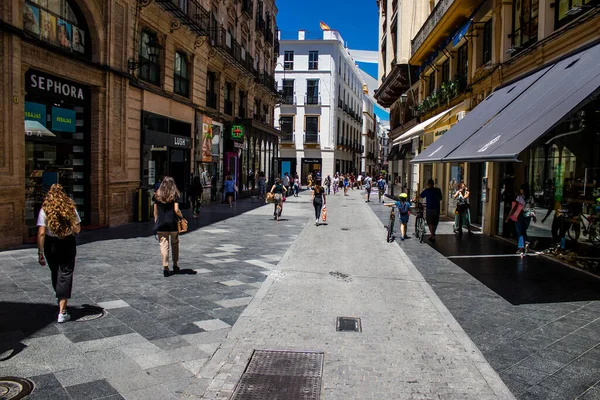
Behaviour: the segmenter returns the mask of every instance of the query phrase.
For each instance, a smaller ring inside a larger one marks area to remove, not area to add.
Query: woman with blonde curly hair
[[[58,322],[62,323],[70,320],[70,316],[67,312],[67,303],[71,295],[76,253],[76,243],[74,235],[79,233],[81,220],[73,201],[64,191],[60,184],[53,184],[46,196],[39,214],[37,223],[38,229],[37,241],[39,262],[41,266],[46,266],[46,260],[51,271],[52,285],[55,291],[59,307]]]
[[[184,218],[179,209],[178,201],[180,197],[180,193],[173,178],[167,176],[162,179],[159,189],[155,193],[154,216],[154,231],[158,237],[162,261],[164,277],[170,277],[169,264],[169,239],[172,248],[173,270],[176,273],[180,271],[178,264],[179,254],[179,236],[177,222],[179,218]]]

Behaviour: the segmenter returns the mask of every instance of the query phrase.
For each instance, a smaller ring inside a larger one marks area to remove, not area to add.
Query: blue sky
[[[375,0],[275,0],[278,8],[277,24],[281,32],[282,39],[291,39],[297,37],[297,31],[301,29],[308,31],[307,35],[319,34],[320,30],[319,21],[325,22],[331,29],[339,31],[350,49],[378,51],[378,9]],[[377,64],[359,63],[360,67],[375,78],[377,77]],[[377,110],[376,114],[385,120],[389,119],[388,114],[381,110]]]

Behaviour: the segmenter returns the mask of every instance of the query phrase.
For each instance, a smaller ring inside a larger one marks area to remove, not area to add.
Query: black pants
[[[313,201],[313,205],[315,209],[315,215],[316,219],[320,219],[323,203],[323,202],[321,198],[315,198]]]
[[[571,227],[572,223],[567,218],[562,215],[557,216],[559,217],[554,216],[552,223],[551,230],[554,243],[560,242],[562,238],[564,238],[566,234]]]
[[[76,242],[74,236],[69,236],[63,239],[53,237],[46,235],[44,247],[45,258],[51,271],[52,284],[56,294],[56,297],[60,299],[64,298],[69,299],[71,295],[76,253]]]

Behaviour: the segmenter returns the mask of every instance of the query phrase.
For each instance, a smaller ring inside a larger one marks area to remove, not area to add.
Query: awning
[[[558,124],[567,115],[600,87],[600,45],[596,45],[559,61],[528,76],[498,89],[470,112],[451,129],[411,161],[416,163],[464,161],[476,162],[493,161],[515,161],[519,153]]]
[[[412,154],[412,141],[401,145],[399,157],[400,161],[401,160],[407,159],[408,156]]]
[[[393,145],[387,157],[387,160],[390,161],[398,160],[399,158],[398,159],[400,152],[400,145],[396,144],[394,145]]]
[[[456,107],[453,107],[440,113],[418,124],[394,140],[393,144],[402,144],[407,143],[414,138],[422,135],[427,128],[428,128],[453,110]]]
[[[56,135],[54,134],[43,125],[37,121],[31,120],[25,120],[24,129],[27,136],[50,137],[55,137]]]

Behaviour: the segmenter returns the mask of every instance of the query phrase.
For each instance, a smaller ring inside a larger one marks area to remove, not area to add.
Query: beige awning
[[[38,121],[30,120],[25,120],[25,135],[29,136],[48,137],[56,137],[56,135],[54,134],[40,123]]]
[[[394,140],[393,144],[403,144],[408,142],[416,137],[423,135],[426,129],[433,125],[439,120],[456,108],[455,106],[440,113],[418,124]]]

